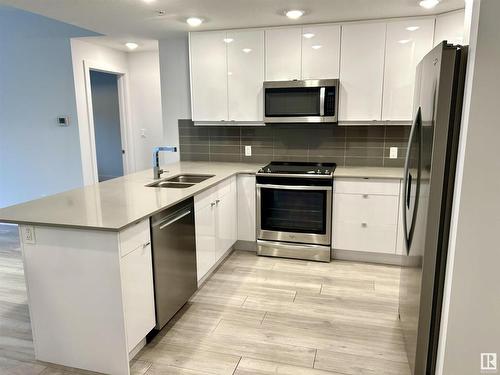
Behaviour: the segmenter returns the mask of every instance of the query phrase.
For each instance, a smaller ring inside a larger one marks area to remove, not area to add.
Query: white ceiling
[[[151,0],[147,1],[143,0],[0,0],[0,4],[8,5],[36,13],[110,36],[119,40],[130,40],[136,38],[143,40],[165,38],[175,33],[193,30],[183,21],[190,16],[198,16],[205,20],[204,24],[195,30],[202,30],[270,26],[287,25],[299,23],[313,23],[423,15],[446,12],[464,7],[464,0],[443,0],[434,10],[425,10],[418,5],[418,0]],[[284,9],[304,9],[307,13],[299,21],[292,21],[283,16]],[[164,10],[167,14],[158,17],[157,10]]]

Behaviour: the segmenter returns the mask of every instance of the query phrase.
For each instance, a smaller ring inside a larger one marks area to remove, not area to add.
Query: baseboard
[[[256,252],[257,250],[257,245],[256,241],[247,241],[239,240],[235,243],[234,248],[236,250],[249,251]]]
[[[129,356],[129,361],[133,359],[139,352],[142,348],[146,346],[147,340],[146,342],[146,338],[145,338],[142,340],[130,351]]]
[[[357,261],[358,262],[374,263],[392,265],[400,266],[403,260],[403,256],[396,254],[386,254],[357,251],[334,249],[332,249],[332,259],[339,260]]]
[[[231,253],[235,250],[234,245],[226,251],[216,263],[198,282],[198,289],[210,278],[212,274],[216,272],[218,269]]]

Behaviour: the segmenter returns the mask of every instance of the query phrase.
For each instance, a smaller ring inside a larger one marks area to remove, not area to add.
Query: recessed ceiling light
[[[195,17],[190,17],[186,19],[186,22],[192,27],[196,27],[202,24],[203,20],[201,18]]]
[[[412,32],[417,30],[421,27],[418,26],[408,26],[410,27],[406,27],[406,31],[407,30]]]
[[[223,39],[225,43],[230,43],[234,41],[234,39],[232,38],[225,38]]]
[[[410,39],[402,39],[404,40],[399,40],[398,43],[403,44],[405,44],[411,41]]]
[[[250,48],[244,48],[241,50],[245,53],[249,53],[253,50]]]
[[[143,2],[148,3],[152,3],[156,1],[157,0],[143,0]]]
[[[315,35],[314,33],[304,33],[303,36],[304,38],[309,39],[313,38]]]
[[[287,10],[285,14],[288,18],[293,19],[299,19],[304,13],[304,11],[302,10]]]
[[[124,44],[126,45],[125,46],[130,50],[135,50],[138,46],[138,44],[133,42],[128,42]]]
[[[322,45],[313,45],[312,48],[316,50],[322,48]]]
[[[424,8],[429,9],[433,8],[437,5],[439,4],[439,0],[421,0],[419,3],[420,6]]]

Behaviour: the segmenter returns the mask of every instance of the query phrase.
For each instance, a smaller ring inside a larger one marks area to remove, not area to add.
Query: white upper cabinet
[[[340,68],[339,116],[339,121],[374,121],[381,120],[382,96],[384,65],[384,57],[386,30],[386,23],[372,23],[350,24],[342,26],[342,34]]]
[[[226,38],[227,45],[228,83],[229,117],[230,121],[263,121],[263,92],[264,70],[264,31],[235,31],[233,32],[228,32]]]
[[[190,56],[191,78],[191,95],[192,117],[194,121],[219,121],[228,119],[227,73],[226,44],[224,40],[226,37],[226,32],[198,32],[190,34]]]
[[[464,40],[464,10],[460,10],[462,11],[453,12],[440,15],[436,17],[436,22],[434,40],[434,45],[440,44],[443,40],[447,40],[449,43],[458,44],[462,44]]]
[[[427,53],[432,49],[432,45],[434,28],[434,19],[423,19],[419,20],[409,20],[387,23],[384,82],[383,93],[382,120],[399,121],[411,121],[413,116],[412,109],[416,66]]]
[[[324,26],[304,26],[302,29],[302,79],[316,79],[339,78],[340,51],[340,41],[341,29],[340,25],[326,25]]]
[[[297,79],[301,78],[301,27],[296,27],[292,28],[281,28],[265,30],[265,47],[266,51],[265,66],[266,71],[265,78],[268,81],[280,81]]]

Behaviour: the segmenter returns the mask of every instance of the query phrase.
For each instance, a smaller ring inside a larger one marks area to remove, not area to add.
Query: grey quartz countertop
[[[148,217],[183,200],[193,196],[234,175],[247,173],[254,174],[263,164],[208,162],[177,162],[164,167],[167,172],[162,175],[162,179],[184,173],[213,174],[211,178],[186,189],[170,189],[146,187],[153,182],[152,169],[134,173],[129,175],[16,205],[0,209],[0,222],[68,227],[85,229],[118,231],[140,220]],[[372,178],[402,178],[402,170],[395,168],[383,168],[339,167],[335,172],[335,177]]]

